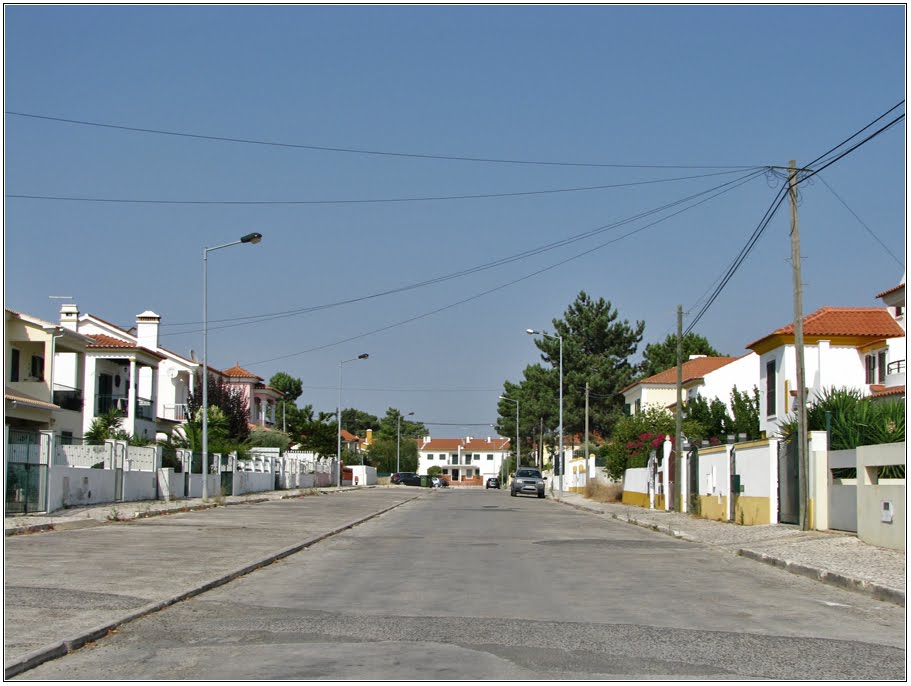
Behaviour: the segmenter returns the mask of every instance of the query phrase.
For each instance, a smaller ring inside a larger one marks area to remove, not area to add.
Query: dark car
[[[539,469],[534,468],[519,468],[515,474],[511,486],[511,496],[515,496],[522,494],[537,495],[538,498],[545,498],[545,490],[544,479]]]
[[[417,474],[413,472],[399,472],[397,473],[393,473],[390,478],[390,482],[394,484],[398,484],[402,483],[402,479],[407,476],[413,476]]]
[[[489,477],[486,482],[486,489],[492,488],[501,489],[500,481],[498,477]]]
[[[399,484],[409,486],[421,486],[427,484],[427,477],[424,477],[424,481],[422,484],[422,476],[415,473],[402,473],[398,482]]]

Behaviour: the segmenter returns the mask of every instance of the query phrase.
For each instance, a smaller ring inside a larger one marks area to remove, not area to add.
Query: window
[[[492,460],[494,459],[494,455],[492,454],[487,454],[487,460],[493,461]]]
[[[456,465],[459,464],[458,455],[459,454],[451,454],[451,463]]]
[[[10,381],[15,382],[19,381],[20,367],[20,352],[17,348],[12,348],[11,364],[10,369]]]
[[[427,457],[428,460],[431,461],[434,459],[434,455],[432,454],[428,454]]]
[[[768,417],[776,414],[776,365],[774,360],[767,362],[766,369],[766,413]]]
[[[42,356],[32,355],[31,360],[31,376],[37,380],[42,381],[44,380],[44,359]]]
[[[875,383],[876,359],[875,355],[867,355],[865,358],[865,365],[866,371],[865,384],[871,384]]]
[[[73,445],[73,433],[70,431],[61,431],[61,445]]]
[[[878,359],[878,384],[885,384],[886,370],[887,366],[886,361],[887,354],[885,350],[879,352]]]

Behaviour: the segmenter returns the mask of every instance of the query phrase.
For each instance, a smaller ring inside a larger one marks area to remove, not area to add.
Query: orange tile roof
[[[35,407],[42,409],[57,410],[61,409],[58,405],[48,402],[39,400],[32,397],[13,390],[7,387],[5,390],[5,400],[28,406]]]
[[[683,383],[703,377],[707,374],[720,368],[740,358],[727,356],[707,356],[688,360],[683,363],[682,368]],[[677,376],[677,367],[675,366],[659,373],[635,382],[622,389],[622,393],[640,384],[661,385],[676,384]]]
[[[253,378],[263,382],[263,378],[243,368],[237,363],[232,367],[221,372],[225,376],[237,378]]]
[[[460,447],[464,450],[482,452],[486,450],[494,450],[499,451],[508,450],[510,446],[510,439],[498,437],[492,437],[489,444],[486,438],[471,437],[471,441],[466,438],[449,439],[445,438],[432,439],[428,442],[424,442],[419,446],[419,450],[424,451],[458,451]]]
[[[899,290],[904,288],[906,284],[902,283],[897,286],[879,293],[874,297],[881,298],[886,295],[888,295]]]
[[[361,439],[344,429],[342,429],[340,433],[343,441],[348,443],[353,442],[359,442]]]
[[[824,307],[804,317],[803,332],[805,336],[819,337],[834,336],[865,337],[874,339],[900,337],[906,334],[885,308]],[[746,346],[750,348],[774,335],[794,335],[794,326],[793,322]]]
[[[890,387],[883,387],[871,386],[871,390],[874,390],[870,397],[877,398],[891,396],[905,396],[905,385]]]
[[[98,347],[109,348],[136,348],[135,343],[125,341],[103,334],[90,334],[88,336],[97,342],[88,346],[92,348]]]

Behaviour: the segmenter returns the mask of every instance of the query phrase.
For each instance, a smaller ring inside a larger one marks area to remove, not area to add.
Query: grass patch
[[[622,498],[622,488],[621,484],[615,483],[606,483],[595,479],[588,482],[584,493],[585,497],[591,500],[608,503],[613,502],[620,502]]]

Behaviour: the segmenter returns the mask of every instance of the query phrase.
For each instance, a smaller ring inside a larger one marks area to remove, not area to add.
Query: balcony
[[[188,411],[187,404],[171,404],[163,406],[162,418],[164,419],[181,422],[187,421],[188,415]]]
[[[888,364],[887,369],[885,383],[886,387],[892,387],[904,385],[906,376],[905,360],[897,360]]]
[[[136,402],[135,413],[136,418],[145,420],[154,421],[155,417],[155,402],[150,399],[137,397]]]
[[[114,409],[124,415],[127,415],[128,399],[126,396],[100,395],[96,396],[96,415],[104,414]]]
[[[54,383],[53,386],[53,403],[64,409],[79,412],[83,411],[83,393],[82,389],[76,389]]]

